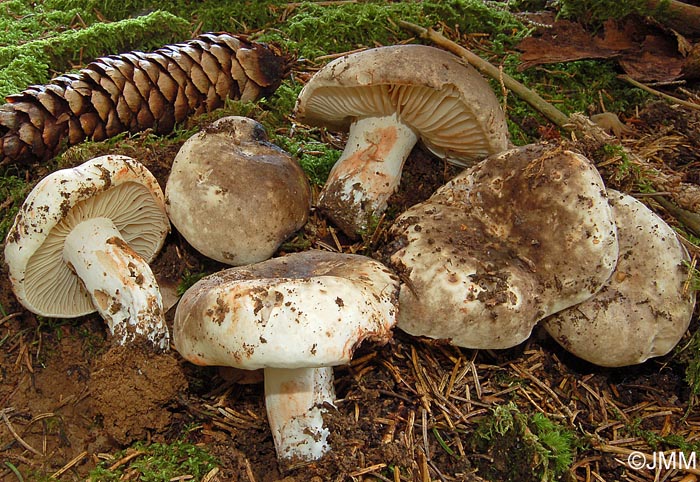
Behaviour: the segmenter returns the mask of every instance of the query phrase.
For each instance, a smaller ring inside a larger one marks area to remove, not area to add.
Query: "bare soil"
[[[58,480],[83,480],[97,463],[137,440],[166,442],[183,438],[200,445],[219,459],[218,471],[207,480],[270,482],[274,481],[411,480],[535,480],[536,460],[518,458],[518,446],[494,444],[481,452],[471,434],[494,407],[512,401],[526,413],[544,412],[580,437],[573,466],[565,480],[655,480],[653,471],[631,471],[624,463],[626,450],[653,451],[648,434],[681,436],[684,440],[698,440],[700,416],[691,401],[680,356],[666,356],[635,367],[603,370],[569,355],[538,329],[526,343],[505,351],[479,351],[459,349],[439,342],[414,338],[398,331],[392,341],[383,347],[361,346],[351,365],[336,368],[337,407],[328,413],[332,451],[316,463],[284,465],[277,462],[265,413],[262,383],[246,383],[215,368],[198,368],[182,360],[175,351],[156,355],[144,347],[112,347],[103,322],[97,315],[69,321],[41,319],[23,309],[12,294],[5,264],[0,269],[0,304],[8,315],[0,318],[0,419],[0,480],[18,480],[12,465],[28,481],[59,472]],[[628,122],[635,133],[624,142],[635,148],[655,149],[654,154],[691,182],[699,182],[700,116],[685,109],[681,112],[657,101]],[[389,217],[424,199],[459,171],[416,147],[408,161],[399,192],[392,198]],[[224,267],[197,254],[175,231],[152,266],[160,281],[173,288],[186,273],[213,272]],[[351,244],[314,214],[302,233],[317,247],[342,245],[343,250],[378,255],[389,218],[368,245]],[[120,152],[140,159],[155,173],[163,188],[177,145],[161,152],[136,140],[120,147]],[[614,176],[614,165],[602,170],[611,185],[624,189],[626,180]],[[667,480],[679,480],[688,473],[667,473]],[[27,171],[30,178],[41,171]],[[166,317],[172,322],[173,308]]]

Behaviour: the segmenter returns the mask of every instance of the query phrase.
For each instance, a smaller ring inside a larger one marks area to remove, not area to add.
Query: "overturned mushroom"
[[[163,194],[154,177],[143,165],[125,156],[103,156],[91,160],[75,168],[56,171],[40,181],[25,200],[6,238],[5,255],[14,292],[19,301],[30,311],[48,317],[71,318],[98,311],[104,319],[117,342],[122,344],[144,338],[158,348],[167,350],[169,339],[159,289],[148,263],[162,246],[170,226],[165,211]]]
[[[366,257],[317,251],[305,251],[243,267],[231,268],[209,276],[196,283],[183,295],[175,315],[173,339],[176,348],[183,357],[195,364],[227,366],[251,370],[264,368],[266,407],[278,458],[318,459],[328,450],[328,431],[323,425],[323,405],[334,401],[332,366],[349,363],[356,347],[366,338],[381,344],[390,339],[395,320],[398,289],[398,280],[385,265]]]
[[[419,138],[430,151],[452,163],[467,166],[489,155],[505,150],[509,146],[506,120],[494,93],[486,81],[476,70],[460,61],[458,57],[437,48],[419,45],[399,45],[372,49],[342,57],[328,64],[312,77],[298,97],[295,114],[300,122],[349,132],[345,150],[332,170],[319,198],[319,207],[349,236],[354,236],[366,229],[370,218],[379,215],[385,210],[388,199],[398,186],[404,162]]]
[[[449,339],[456,345],[473,348],[508,348],[525,340],[539,319],[587,299],[599,290],[612,272],[618,255],[616,232],[602,180],[595,168],[586,158],[560,147],[529,145],[496,155],[465,171],[440,189],[428,200],[409,209],[396,220],[390,231],[394,239],[389,249],[389,264],[404,275],[400,293],[399,327],[410,334]]]
[[[615,271],[599,292],[588,300],[555,314],[544,320],[544,327],[564,348],[581,358],[601,366],[617,367],[641,363],[652,357],[664,355],[671,351],[687,330],[694,310],[695,292],[684,287],[688,276],[688,269],[682,264],[690,258],[673,229],[642,203],[630,196],[610,189],[609,197],[618,231],[620,251]]]
[[[206,256],[230,265],[240,265],[258,262],[270,258],[284,240],[306,223],[310,207],[310,187],[303,171],[297,162],[281,149],[268,141],[266,132],[261,124],[249,118],[233,116],[220,119],[185,142],[176,156],[166,187],[166,206],[172,223],[192,246]]]

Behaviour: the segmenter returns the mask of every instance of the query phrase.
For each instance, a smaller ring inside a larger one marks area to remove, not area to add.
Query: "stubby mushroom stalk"
[[[161,295],[154,275],[147,262],[128,245],[112,221],[104,217],[98,217],[81,222],[75,226],[65,240],[63,250],[63,258],[67,265],[79,278],[92,299],[96,309],[107,323],[111,333],[120,345],[144,337],[154,346],[165,351],[169,345],[169,333],[164,319]]]
[[[296,457],[307,459],[319,459],[330,447],[328,441],[329,430],[324,425],[322,416],[328,404],[332,405],[335,399],[333,368],[328,367],[298,369],[270,368],[264,368],[265,400],[268,420],[279,457],[285,459]]]
[[[386,208],[388,200],[397,188],[399,184],[404,163],[419,138],[411,127],[401,121],[397,113],[388,116],[366,117],[358,118],[350,125],[347,142],[343,152],[331,171],[319,198],[319,207],[325,210],[336,223],[342,226],[353,226],[353,229],[360,230],[367,227],[371,218],[381,214]]]

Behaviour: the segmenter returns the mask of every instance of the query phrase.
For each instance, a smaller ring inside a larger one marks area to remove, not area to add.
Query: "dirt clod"
[[[155,353],[147,347],[118,345],[112,348],[97,362],[91,375],[89,385],[92,396],[92,406],[98,417],[102,418],[104,431],[122,445],[161,432],[172,423],[173,413],[168,409],[174,405],[177,397],[187,389],[187,380],[175,356],[169,353]]]

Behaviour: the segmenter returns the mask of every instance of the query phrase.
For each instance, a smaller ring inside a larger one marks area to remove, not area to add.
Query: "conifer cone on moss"
[[[76,144],[87,139],[100,141],[125,131],[136,132],[151,128],[157,133],[166,134],[189,116],[222,107],[226,98],[252,101],[273,93],[291,68],[290,58],[267,45],[251,41],[242,36],[222,34],[204,34],[190,41],[166,46],[149,53],[136,51],[97,59],[75,74],[65,74],[51,80],[49,84],[31,86],[19,94],[8,96],[6,104],[0,106],[0,165],[21,161],[45,160],[51,158],[63,147]]]

